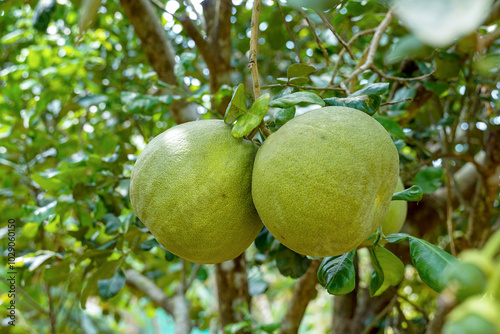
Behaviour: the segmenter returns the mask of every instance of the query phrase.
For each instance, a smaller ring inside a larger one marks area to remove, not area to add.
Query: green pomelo
[[[275,133],[268,137],[257,153],[254,166],[252,185],[252,194],[256,208],[264,224],[275,238],[289,248],[300,254],[318,257],[336,256],[350,251],[358,246],[375,231],[387,213],[399,175],[399,161],[397,149],[386,130],[376,120],[359,110],[343,107],[325,107],[308,112],[289,121]]]
[[[219,120],[201,120],[176,126],[160,134],[151,141],[140,155],[132,171],[130,187],[130,195],[132,206],[140,220],[146,225],[158,242],[175,255],[195,263],[218,263],[233,259],[242,253],[254,240],[263,226],[252,201],[251,192],[251,180],[253,164],[257,148],[251,141],[234,138],[231,134],[231,128]]]
[[[400,232],[405,222],[407,214],[407,201],[401,200],[391,201],[388,211],[384,219],[381,224],[383,234],[387,236],[391,234]],[[404,186],[401,179],[399,177],[394,193],[396,193],[404,190]],[[374,238],[368,239],[370,240],[366,240],[361,244],[364,246],[370,246],[373,244]],[[387,243],[382,239],[378,243],[383,244]]]

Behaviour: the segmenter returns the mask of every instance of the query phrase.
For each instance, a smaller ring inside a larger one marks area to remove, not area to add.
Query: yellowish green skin
[[[151,141],[140,155],[132,171],[130,189],[130,195],[132,206],[140,220],[145,224],[160,244],[174,254],[189,261],[202,264],[217,263],[233,259],[242,253],[253,241],[263,226],[251,199],[251,180],[253,164],[257,148],[251,141],[234,138],[231,134],[231,128],[219,120],[202,120],[176,126],[160,134]]]
[[[289,248],[301,254],[318,257],[323,257],[339,255],[355,249],[375,231],[387,213],[399,174],[399,160],[397,150],[387,131],[373,118],[358,110],[342,107],[327,107],[308,112],[289,121],[279,130],[268,137],[257,153],[253,171],[252,192],[255,205],[264,224],[276,239]]]
[[[384,219],[381,224],[383,234],[387,236],[391,234],[400,232],[405,222],[407,214],[407,202],[403,200],[398,200],[396,201],[391,201],[388,211]],[[404,186],[402,182],[401,178],[399,178],[394,192],[396,193],[404,190]],[[364,246],[371,246],[374,240],[373,238],[369,240],[365,240],[362,244]],[[385,242],[382,238],[378,243],[384,244]]]

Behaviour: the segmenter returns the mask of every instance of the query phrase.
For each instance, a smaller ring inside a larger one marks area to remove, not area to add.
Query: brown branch
[[[386,314],[390,312],[394,306],[397,300],[398,295],[395,295],[391,300],[387,306],[378,314],[362,332],[361,334],[367,334],[371,332],[371,331],[380,320],[386,316]]]
[[[120,0],[122,6],[125,14],[134,28],[135,32],[141,41],[141,48],[155,72],[158,74],[159,80],[174,86],[179,86],[174,70],[175,64],[175,52],[159,19],[151,1],[147,0]],[[183,101],[175,101],[171,106],[172,113],[174,118],[177,123],[183,123],[197,118],[198,114],[195,107],[190,103]],[[187,86],[183,85],[179,88],[189,93],[190,92]]]
[[[496,1],[493,6],[489,15],[486,19],[484,24],[487,25],[493,24],[496,21],[500,19],[500,1]]]
[[[369,47],[365,63],[359,67],[355,70],[343,81],[348,82],[350,81],[358,75],[369,69],[373,64],[376,52],[378,48],[381,39],[385,31],[388,27],[394,17],[394,14],[392,10],[389,10],[386,15],[386,16],[382,21],[378,27],[377,27]]]
[[[321,262],[320,260],[313,260],[310,266],[306,272],[298,281],[295,287],[286,313],[283,319],[282,318],[279,334],[290,334],[297,333],[306,309],[311,299],[313,298],[316,291],[317,277],[317,271]]]
[[[255,0],[253,6],[251,21],[251,36],[250,40],[249,61],[248,66],[250,70],[252,77],[253,84],[254,100],[261,96],[260,87],[260,82],[257,62],[258,42],[258,34],[259,30],[258,25],[260,10],[260,0]]]
[[[427,323],[429,323],[429,318],[425,311],[418,305],[403,295],[401,295],[398,291],[397,293],[397,289],[392,290],[397,294],[399,298],[403,299],[403,300],[411,305],[412,305],[413,308],[420,313],[421,313]]]
[[[206,29],[206,23],[204,18],[202,14],[203,13],[198,12],[195,7],[191,0],[185,0],[188,5],[193,9],[193,11],[196,15],[199,20],[200,20],[202,28],[205,29]]]
[[[411,98],[407,98],[402,100],[396,101],[388,102],[380,104],[380,106],[394,105],[397,104],[410,101],[413,99]]]
[[[328,91],[344,91],[344,89],[343,88],[335,87],[322,87],[302,86],[289,83],[284,83],[286,84],[275,84],[263,86],[260,88],[264,89],[280,87],[288,87],[300,89],[305,90],[309,90]]]
[[[275,2],[275,3],[281,16],[283,23],[291,39],[294,44],[294,47],[300,62],[301,63],[303,63],[303,61],[300,55],[300,53],[294,36],[287,22],[286,23],[286,19],[281,7],[279,4],[279,0]]]
[[[158,74],[160,80],[173,85],[178,86],[177,80],[174,71],[175,61],[173,48],[166,36],[165,31],[159,19],[157,19],[157,14],[152,6],[150,1],[146,0],[121,0],[122,6],[130,22],[135,27],[135,32],[141,41],[141,48],[153,68]]]
[[[204,59],[208,63],[213,57],[213,50],[198,28],[193,22],[187,15],[184,14],[176,18],[181,24],[186,33],[192,38],[196,45],[200,53]]]
[[[299,9],[300,13],[302,14],[306,21],[309,26],[312,33],[318,46],[322,52],[326,62],[326,68],[328,68],[330,64],[330,61],[328,53],[324,47],[323,48],[322,43],[319,37],[316,32],[316,29],[314,25],[305,12],[300,8]],[[342,49],[343,52],[346,49]]]
[[[447,289],[446,289],[438,296],[437,301],[436,310],[432,319],[429,323],[426,330],[425,334],[440,334],[447,315],[456,305],[457,301],[456,301],[454,293]]]
[[[341,37],[337,32],[333,26],[322,12],[318,12],[317,13],[320,17],[329,30],[333,33],[339,42],[349,54],[354,61],[355,57],[352,51],[349,46]]]
[[[435,71],[435,69],[430,73],[421,76],[408,78],[399,77],[393,76],[386,74],[379,69],[374,65],[372,64],[369,69],[370,69],[376,73],[380,76],[386,79],[397,81],[403,83],[409,82],[412,81],[419,81],[429,77],[433,75]]]
[[[124,271],[126,282],[129,286],[131,286],[140,291],[145,295],[156,305],[164,310],[171,315],[175,314],[173,313],[174,306],[172,300],[166,295],[164,291],[160,288],[150,279],[136,271],[132,269]]]
[[[219,319],[222,329],[227,325],[237,322],[244,321],[244,315],[237,309],[245,305],[250,305],[250,296],[248,290],[248,281],[246,271],[246,262],[244,253],[233,260],[224,262],[215,265],[219,313]],[[236,332],[239,333],[243,333],[243,330]]]
[[[342,63],[343,57],[345,53],[345,49],[342,49],[338,55],[338,61],[337,61],[333,70],[332,75],[330,82],[330,86],[334,84],[334,80],[335,78],[341,63]],[[349,47],[358,39],[363,36],[373,33],[377,30],[375,29],[371,29],[367,30],[361,31],[355,34],[348,42]]]

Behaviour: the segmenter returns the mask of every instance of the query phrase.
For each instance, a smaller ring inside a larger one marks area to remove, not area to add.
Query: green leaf
[[[289,108],[300,103],[318,104],[324,107],[325,103],[317,94],[309,92],[297,92],[279,98],[274,100],[269,103],[269,106],[273,107],[284,108]]]
[[[35,8],[35,12],[33,18],[33,27],[39,31],[45,31],[50,23],[51,17],[55,9],[56,1],[54,0],[40,0]]]
[[[330,294],[337,295],[344,295],[352,291],[355,286],[355,270],[353,260],[355,254],[355,250],[352,251],[339,256],[329,257],[324,258],[318,270],[318,279],[321,285],[325,287]]]
[[[301,63],[296,63],[298,64],[293,64],[287,68],[287,76],[289,80],[293,78],[300,77],[306,77],[312,73],[316,71],[315,67]]]
[[[225,117],[224,115],[224,120],[227,124],[231,124],[235,122],[239,117],[247,112],[247,107],[244,88],[243,84],[237,85],[237,87],[226,110]]]
[[[57,192],[67,186],[65,183],[56,176],[61,173],[56,171],[57,172],[42,172],[31,175],[32,180],[38,184],[42,189],[49,191],[53,191]]]
[[[391,286],[396,286],[402,279],[404,275],[404,265],[400,259],[387,249],[379,245],[374,245],[371,252],[372,262],[374,257],[378,264],[378,267],[383,274],[382,279],[382,283],[377,285],[378,281],[374,276],[381,276],[375,269],[372,273],[372,279],[370,283],[370,296],[378,296]]]
[[[409,34],[400,38],[393,46],[384,58],[386,64],[390,65],[401,62],[405,59],[415,59],[427,57],[432,54],[433,49],[425,45],[418,39],[413,35]]]
[[[392,201],[396,200],[415,201],[419,202],[422,198],[423,194],[421,187],[413,185],[409,188],[399,192],[393,194]]]
[[[268,126],[271,131],[274,132],[276,131],[287,122],[295,117],[296,110],[296,106],[291,106],[293,107],[281,109],[276,112],[274,116],[275,120],[269,123]]]
[[[399,139],[404,139],[405,135],[403,131],[399,125],[396,121],[390,118],[383,116],[375,116],[374,118],[390,133],[394,135],[394,137],[398,138]]]
[[[105,262],[100,266],[91,274],[89,278],[85,278],[84,281],[86,283],[81,293],[80,298],[80,304],[83,309],[85,309],[88,296],[97,292],[97,288],[98,280],[108,278],[110,273],[114,273],[118,264],[119,264],[120,260],[116,260],[110,261]]]
[[[371,95],[361,95],[353,97],[341,98],[334,97],[325,99],[326,105],[331,106],[340,106],[353,108],[364,112],[370,115],[375,114],[378,110],[380,106],[381,100],[380,96],[373,94]]]
[[[252,105],[249,111],[243,115],[239,117],[231,132],[234,137],[240,138],[248,134],[257,127],[258,127],[261,122],[267,113],[270,96],[269,94],[264,94],[257,99]]]
[[[104,221],[106,226],[105,231],[105,233],[108,234],[112,233],[116,231],[123,225],[119,218],[118,218],[114,215],[111,213],[107,213],[103,218],[103,222]]]
[[[410,253],[412,262],[419,274],[421,279],[430,287],[440,293],[445,286],[442,281],[441,278],[446,269],[450,265],[455,265],[458,260],[450,254],[438,247],[424,240],[411,236],[409,236]]]
[[[292,278],[298,278],[304,274],[307,270],[311,264],[311,260],[305,256],[299,254],[291,250],[282,244],[281,243],[278,249],[274,255],[276,260],[276,264],[281,274],[285,276],[289,276]]]
[[[261,279],[250,277],[248,281],[248,289],[250,296],[256,296],[262,294],[268,289],[269,285],[268,283]]]
[[[367,85],[367,86],[349,95],[349,97],[353,97],[363,95],[382,95],[387,92],[389,87],[389,83],[375,83],[373,84]]]
[[[290,84],[298,85],[309,82],[309,79],[305,77],[298,77],[294,78],[291,78],[289,81]]]
[[[17,29],[19,30],[15,30],[5,35],[0,39],[0,43],[4,45],[16,43],[21,37],[23,37],[25,30],[23,29]]]
[[[394,233],[387,236],[385,236],[385,240],[389,242],[390,243],[399,243],[404,241],[410,237],[411,236],[405,233]]]
[[[29,206],[25,206],[22,211],[31,211],[30,214],[23,219],[26,223],[32,222],[33,223],[40,223],[49,218],[49,216],[53,214],[56,208],[56,206],[58,202],[54,201],[43,207]]]
[[[142,250],[147,251],[148,251],[155,247],[159,246],[159,244],[157,240],[153,238],[154,239],[147,240],[141,243],[139,248]]]
[[[442,184],[441,180],[443,176],[443,170],[438,167],[428,167],[419,171],[415,176],[412,181],[412,183],[421,187],[424,194],[428,194],[432,193],[438,189]]]
[[[271,246],[275,239],[272,235],[267,229],[268,228],[264,227],[256,238],[254,242],[256,247],[259,251],[259,252],[264,253],[269,250]]]
[[[101,296],[106,299],[114,296],[118,294],[118,293],[122,288],[125,284],[126,281],[125,276],[121,268],[119,268],[116,272],[111,278],[98,280],[98,290]]]
[[[62,259],[62,256],[52,251],[45,250],[41,250],[32,255],[34,255],[35,256],[30,256],[31,254],[28,255],[23,257],[23,262],[25,267],[29,267],[28,268],[29,271],[33,271],[49,259],[53,257],[58,257],[56,258]]]
[[[178,257],[169,251],[165,249],[166,253],[165,256],[165,260],[169,262],[170,262],[176,259]]]
[[[376,256],[375,252],[376,244],[374,244],[370,249],[370,257],[372,262],[373,270],[370,281],[369,290],[370,295],[373,296],[379,290],[380,290],[384,282],[384,272]]]

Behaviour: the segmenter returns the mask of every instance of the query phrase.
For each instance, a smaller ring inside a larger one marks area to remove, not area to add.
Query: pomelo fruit
[[[391,234],[400,232],[405,222],[407,214],[407,201],[401,200],[391,201],[388,211],[384,219],[381,224],[382,231],[386,236]],[[404,190],[404,186],[401,179],[399,177],[394,193],[396,193]],[[366,240],[361,245],[368,246],[372,246],[374,239]],[[379,243],[382,244],[386,243],[384,239],[380,239]]]
[[[259,150],[255,159],[252,183],[252,194],[255,205],[263,223],[277,240],[297,253],[317,257],[323,257],[339,255],[355,249],[375,231],[387,213],[399,175],[399,159],[397,150],[387,131],[373,118],[359,110],[343,107],[326,107],[310,111],[289,121],[276,132],[269,136]]]
[[[182,124],[167,130],[156,137],[150,142],[139,156],[131,174],[130,195],[132,206],[137,215],[161,245],[174,254],[189,261],[202,264],[217,263],[233,259],[242,253],[254,240],[263,226],[252,201],[251,192],[251,180],[253,164],[257,148],[251,141],[234,138],[231,134],[231,128],[219,120],[201,120]]]

